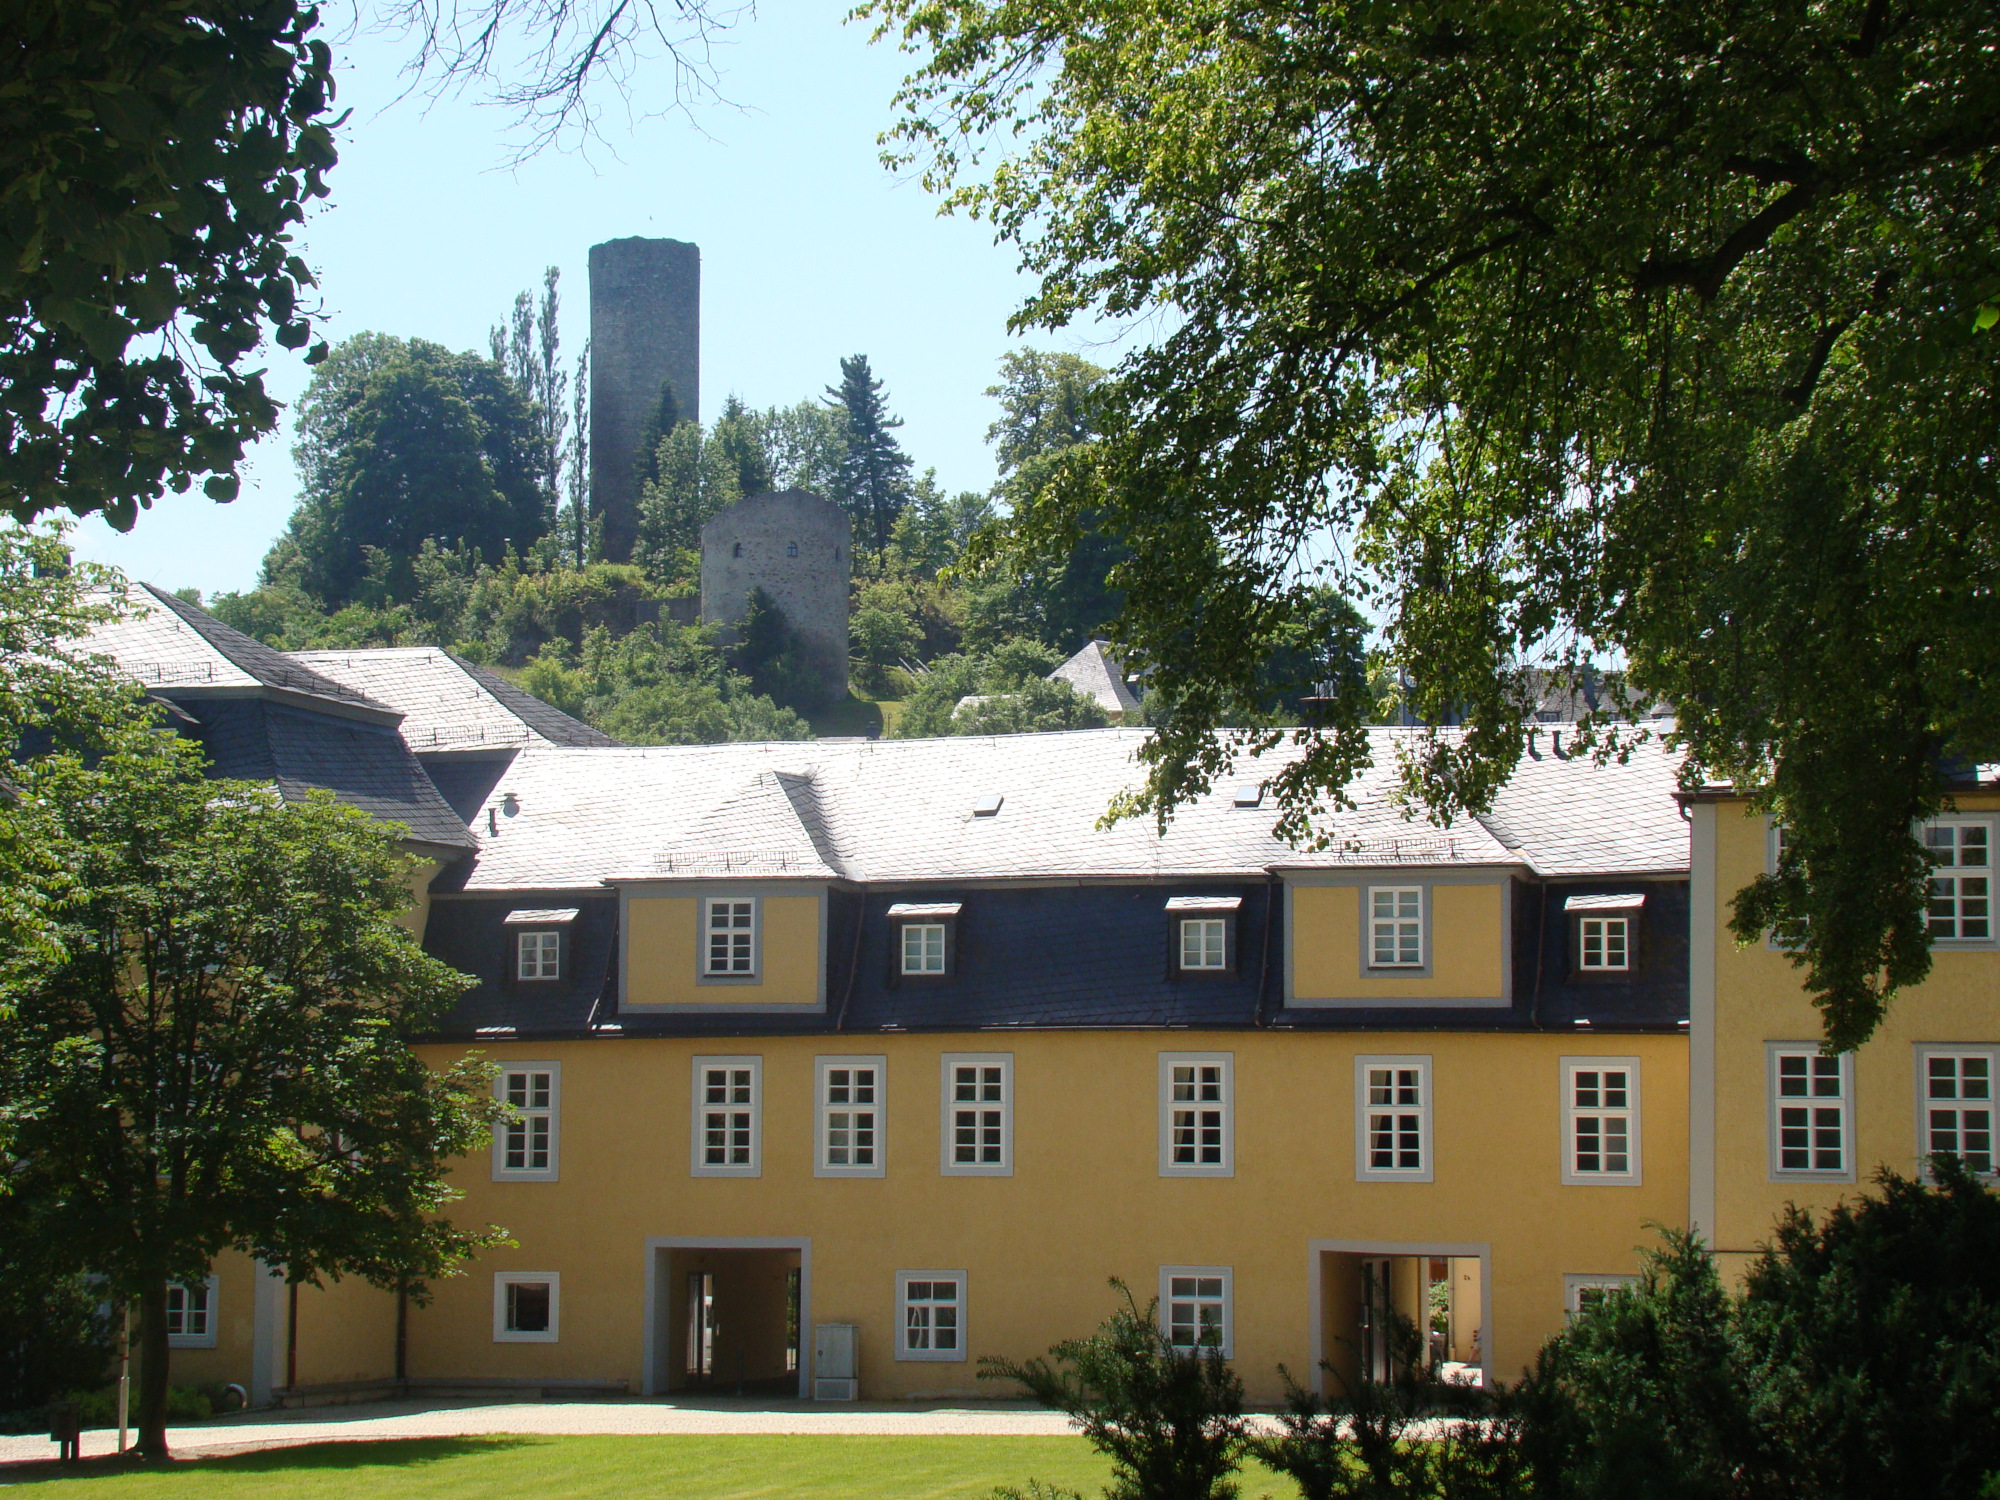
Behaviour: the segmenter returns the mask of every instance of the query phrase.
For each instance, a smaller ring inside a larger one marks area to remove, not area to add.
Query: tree
[[[839,466],[835,498],[850,514],[868,546],[878,555],[886,548],[894,523],[907,502],[911,460],[903,453],[893,434],[903,423],[889,414],[880,380],[873,377],[866,354],[841,359],[841,384],[826,390],[828,405],[841,407],[845,415],[845,449]]]
[[[1231,1500],[1239,1489],[1229,1477],[1239,1466],[1244,1434],[1241,1382],[1216,1347],[1175,1348],[1159,1323],[1157,1300],[1140,1309],[1124,1282],[1111,1280],[1120,1302],[1094,1335],[1057,1344],[1048,1355],[1019,1362],[989,1356],[979,1361],[979,1378],[1018,1381],[1036,1401],[1066,1413],[1094,1448],[1112,1458],[1113,1480],[1104,1490],[1107,1500]]]
[[[109,8],[66,0],[20,0],[0,27],[0,335],[0,509],[23,522],[60,507],[80,516],[100,511],[122,531],[161,493],[200,484],[212,499],[233,500],[245,444],[275,429],[279,409],[246,359],[269,333],[288,349],[312,342],[307,295],[314,281],[290,239],[336,158],[330,128],[331,52],[312,36],[318,13],[293,4],[172,3],[144,0]]]
[[[1021,547],[1047,556],[1092,515],[1135,553],[1117,639],[1146,659],[1178,710],[1151,746],[1142,809],[1163,818],[1273,735],[1213,735],[1254,688],[1269,642],[1322,586],[1377,612],[1422,717],[1465,722],[1415,749],[1402,768],[1410,793],[1437,820],[1485,807],[1522,752],[1531,669],[1577,675],[1622,656],[1632,693],[1675,703],[1688,780],[1732,779],[1790,831],[1782,868],[1736,894],[1735,931],[1747,941],[1776,928],[1840,1049],[1868,1036],[1894,992],[1927,973],[1926,858],[1911,829],[1946,803],[1951,768],[1987,759],[2000,736],[2000,675],[1990,671],[2000,533],[2000,189],[1991,101],[2000,95],[2000,32],[1991,13],[1937,0],[1625,7],[1589,0],[1473,11],[1440,2],[1281,14],[1239,2],[1196,12],[1158,0],[882,0],[873,10],[921,59],[903,90],[902,151],[953,204],[990,217],[1040,282],[1014,323],[1055,328],[1084,313],[1152,317],[1163,333],[1123,361],[1106,402],[1103,464],[1015,515]],[[1338,796],[1365,762],[1362,706],[1343,699],[1303,740],[1304,773],[1279,786],[1287,837],[1312,841],[1311,804]],[[1019,141],[1003,171],[978,172],[980,142]],[[1608,750],[1613,732],[1601,713],[1584,742]]]
[[[336,605],[350,601],[368,571],[367,549],[378,549],[400,564],[416,556],[425,540],[470,547],[489,557],[531,545],[550,528],[554,503],[540,486],[547,469],[541,419],[500,365],[471,354],[454,354],[430,342],[369,333],[346,339],[317,371],[300,405],[295,453],[304,492],[287,534],[296,548],[301,583],[324,603]],[[391,598],[407,583],[394,569]]]
[[[847,449],[846,409],[807,399],[787,408],[770,407],[758,419],[775,489],[801,489],[826,497],[836,496]]]
[[[737,495],[744,496],[765,493],[772,489],[772,469],[758,418],[733,392],[726,400],[723,414],[713,425],[709,437],[733,477]]]
[[[492,362],[504,369],[533,410],[541,439],[538,480],[552,514],[561,502],[561,479],[570,456],[568,444],[571,416],[564,404],[568,394],[569,374],[561,366],[559,318],[559,267],[545,268],[542,297],[537,301],[529,290],[517,294],[508,323],[494,326],[488,334]]]
[[[204,779],[198,746],[157,732],[154,713],[128,688],[123,717],[102,740],[7,767],[20,795],[0,807],[0,868],[11,896],[0,916],[0,1097],[7,1101],[0,1165],[10,1188],[0,1226],[14,1247],[43,1247],[103,1276],[112,1296],[138,1304],[140,1453],[165,1458],[169,1284],[203,1276],[217,1253],[232,1246],[283,1268],[293,1285],[352,1274],[423,1297],[429,1281],[499,1234],[461,1230],[442,1217],[448,1166],[483,1140],[493,1111],[486,1069],[470,1058],[434,1074],[405,1039],[438,1019],[465,984],[397,923],[410,903],[411,860],[396,851],[391,833],[322,792],[289,804],[267,786]]]
[[[697,422],[682,422],[657,444],[652,466],[653,477],[644,484],[640,499],[633,559],[656,581],[669,584],[682,578],[691,567],[698,574],[701,529],[716,513],[742,498],[738,467],[721,443],[705,435]]]

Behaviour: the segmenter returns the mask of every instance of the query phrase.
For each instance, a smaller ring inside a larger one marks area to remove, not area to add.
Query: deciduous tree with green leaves
[[[233,1247],[281,1267],[294,1284],[351,1275],[416,1294],[500,1231],[459,1229],[444,1217],[447,1167],[483,1141],[495,1110],[487,1069],[473,1058],[434,1073],[408,1044],[462,992],[466,979],[427,955],[399,920],[410,906],[413,869],[388,830],[320,792],[296,803],[257,783],[207,780],[199,746],[159,730],[156,712],[133,688],[94,682],[100,710],[88,735],[55,723],[55,749],[5,765],[8,794],[0,803],[0,1160],[7,1188],[0,1226],[11,1247],[102,1275],[112,1296],[137,1304],[141,1361],[139,1451],[165,1457],[169,1284],[203,1277],[217,1253]],[[73,589],[12,571],[0,572],[0,594],[46,616],[74,606]]]
[[[1734,929],[1745,942],[1777,930],[1839,1049],[1869,1036],[1895,992],[1928,973],[1927,858],[1912,830],[1948,802],[1953,770],[1993,758],[2000,739],[2000,327],[2000,22],[1991,8],[1931,0],[1613,5],[1597,0],[1270,7],[1247,0],[881,0],[865,8],[917,56],[892,157],[917,163],[950,205],[988,217],[1040,282],[1014,323],[1055,328],[1081,316],[1150,318],[1159,336],[1124,360],[1103,403],[1103,454],[1015,511],[1015,538],[1027,557],[1059,555],[1089,517],[1133,550],[1116,637],[1177,707],[1147,750],[1149,781],[1126,809],[1164,817],[1277,734],[1215,735],[1255,693],[1271,644],[1326,586],[1374,611],[1422,718],[1462,725],[1413,746],[1402,768],[1412,799],[1439,821],[1486,807],[1523,752],[1532,669],[1623,665],[1629,693],[1675,704],[1687,781],[1730,780],[1791,831],[1779,869],[1735,893]],[[1325,838],[1310,808],[1339,798],[1366,760],[1366,684],[1348,684],[1297,737],[1307,753],[1274,783],[1290,838]],[[1584,741],[1612,754],[1623,745],[1601,714]]]

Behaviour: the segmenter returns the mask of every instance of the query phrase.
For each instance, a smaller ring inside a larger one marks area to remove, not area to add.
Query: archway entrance
[[[695,1393],[779,1396],[804,1395],[809,1388],[809,1241],[649,1240],[647,1394]]]

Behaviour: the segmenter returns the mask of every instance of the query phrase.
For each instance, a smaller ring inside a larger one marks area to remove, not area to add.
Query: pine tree
[[[719,459],[733,472],[738,496],[766,493],[772,488],[772,466],[765,446],[759,418],[735,394],[731,394],[720,417],[710,432],[710,441],[717,451]]]
[[[841,359],[841,385],[827,388],[827,402],[845,409],[847,427],[847,449],[839,471],[837,500],[855,521],[865,541],[878,555],[887,545],[894,523],[908,501],[911,462],[892,434],[903,422],[890,415],[882,395],[882,382],[873,377],[866,354]]]

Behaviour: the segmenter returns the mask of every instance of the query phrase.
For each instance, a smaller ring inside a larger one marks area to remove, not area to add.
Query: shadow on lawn
[[[23,1474],[15,1483],[55,1480],[113,1479],[137,1473],[176,1474],[198,1481],[204,1475],[346,1470],[368,1467],[415,1467],[463,1457],[503,1452],[552,1440],[535,1434],[324,1441],[236,1454],[177,1457],[173,1464],[157,1468],[108,1457],[90,1459],[66,1469],[53,1464],[31,1476]]]

